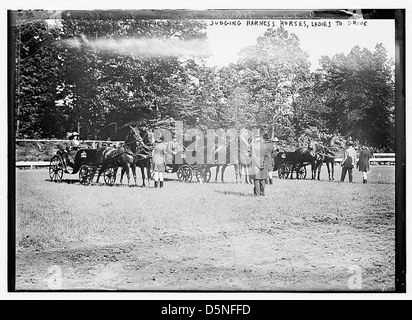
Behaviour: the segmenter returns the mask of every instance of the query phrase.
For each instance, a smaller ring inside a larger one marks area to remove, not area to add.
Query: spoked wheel
[[[280,165],[280,166],[278,170],[278,175],[280,179],[287,179],[287,178],[289,174],[289,168],[284,164]]]
[[[177,175],[180,182],[191,182],[193,174],[192,173],[192,169],[190,166],[186,165],[182,165],[178,170]]]
[[[63,168],[64,166],[63,161],[61,157],[57,155],[56,155],[54,156],[53,156],[50,162],[49,169],[49,174],[50,180],[55,182],[59,182],[62,180],[63,174]]]
[[[297,179],[306,179],[307,171],[305,166],[302,166],[297,169]]]
[[[86,165],[84,165],[80,168],[79,173],[79,178],[80,184],[85,185],[89,185],[91,182],[93,178],[94,174],[94,170],[90,167]]]
[[[115,183],[116,179],[116,175],[117,171],[115,168],[111,167],[107,168],[106,168],[103,174],[104,176],[104,180],[106,185],[113,186]]]
[[[205,182],[208,183],[210,181],[211,177],[211,172],[210,167],[205,174],[205,169],[200,169],[196,170],[196,178],[199,183],[203,177],[203,181],[201,182]]]

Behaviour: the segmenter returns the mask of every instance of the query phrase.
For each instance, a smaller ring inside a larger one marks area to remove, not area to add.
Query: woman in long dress
[[[152,166],[152,170],[154,173],[154,183],[156,189],[158,187],[163,188],[164,182],[164,172],[166,171],[165,154],[165,153],[167,146],[163,141],[164,141],[164,137],[160,137],[158,141],[160,142],[154,147],[153,151]]]
[[[363,176],[363,183],[367,183],[367,174],[370,170],[369,160],[371,155],[371,153],[369,149],[365,146],[363,146],[361,151],[359,155],[359,160],[357,164],[358,169],[362,172]]]

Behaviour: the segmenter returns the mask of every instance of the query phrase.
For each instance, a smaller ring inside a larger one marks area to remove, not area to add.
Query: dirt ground
[[[101,243],[96,239],[93,243],[71,243],[63,250],[52,250],[45,252],[35,252],[22,250],[17,254],[16,265],[16,281],[20,290],[88,290],[211,291],[377,291],[387,292],[394,290],[394,245],[388,245],[388,239],[381,236],[389,230],[365,230],[365,237],[354,234],[350,228],[337,225],[332,221],[326,223],[320,222],[311,226],[306,221],[294,221],[288,225],[275,225],[266,230],[250,230],[249,234],[236,235],[223,233],[220,237],[209,237],[200,233],[198,239],[182,239],[177,235],[170,235],[148,244],[137,240],[113,245]],[[386,217],[390,230],[394,216]],[[352,249],[340,246],[343,242]]]
[[[113,239],[93,235],[80,241],[74,239],[43,249],[32,246],[18,246],[16,252],[16,291],[59,290],[81,290],[172,292],[235,292],[239,291],[254,292],[316,292],[357,291],[390,292],[395,290],[395,216],[391,195],[379,197],[379,190],[392,190],[391,185],[379,184],[367,185],[372,193],[360,199],[365,207],[360,211],[352,209],[350,216],[323,213],[308,215],[297,212],[293,215],[273,214],[267,224],[257,220],[249,220],[250,224],[244,223],[253,212],[236,213],[236,201],[247,203],[254,201],[253,197],[241,197],[243,190],[249,191],[250,187],[215,184],[207,186],[180,184],[168,183],[165,197],[174,192],[178,195],[192,191],[194,200],[213,208],[216,197],[224,198],[219,210],[227,210],[225,224],[219,228],[219,221],[214,221],[213,228],[199,216],[185,214],[184,219],[198,219],[190,223],[196,228],[189,233],[175,227],[162,229],[162,235],[150,233],[132,238],[124,237]],[[268,187],[267,202],[285,202],[288,196],[281,188],[294,188],[303,184],[292,181],[279,181],[276,186]],[[312,185],[327,188],[351,188],[345,184],[307,181],[301,192],[309,192]],[[58,187],[100,194],[113,190],[108,188],[62,185]],[[354,197],[364,186],[355,183]],[[128,189],[117,189],[115,194],[132,191]],[[151,189],[140,189],[139,193],[152,193]],[[242,219],[242,228],[236,229],[240,225],[236,218]],[[382,172],[375,170],[377,177]],[[331,212],[336,212],[336,208],[331,208]],[[145,220],[148,225],[153,220]],[[45,181],[46,188],[51,184]],[[168,205],[167,198],[164,205]],[[285,198],[279,199],[282,194]]]

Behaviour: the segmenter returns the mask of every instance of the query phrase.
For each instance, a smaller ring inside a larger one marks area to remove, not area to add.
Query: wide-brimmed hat
[[[348,146],[352,146],[353,144],[353,142],[352,141],[348,141],[347,144]]]
[[[276,137],[273,137],[273,139],[272,137],[270,141],[273,142],[277,142],[280,140]]]
[[[67,137],[68,139],[72,139],[76,136],[80,136],[79,135],[77,132],[69,132],[68,134],[67,132]]]

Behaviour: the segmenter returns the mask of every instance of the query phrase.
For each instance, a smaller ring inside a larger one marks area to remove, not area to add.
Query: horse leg
[[[239,162],[239,164],[235,165],[235,172],[237,172],[236,177],[236,182],[242,184],[243,184],[242,177],[242,166]],[[239,180],[238,178],[239,175]]]
[[[129,164],[125,164],[124,169],[125,169],[128,183],[128,186],[130,186],[130,168]]]
[[[321,169],[323,164],[322,160],[321,162],[320,160],[317,166],[317,170],[318,176],[317,174],[317,179],[320,180]],[[328,166],[328,170],[329,172],[329,168]]]
[[[123,165],[122,167],[120,179],[120,185],[124,184],[122,183],[124,174],[125,173],[125,169]]]
[[[224,183],[224,173],[228,165],[226,164],[225,163],[222,167],[221,178],[221,182]]]
[[[329,177],[329,180],[334,180],[334,167],[335,165],[333,160],[331,161],[329,161],[326,163],[327,165]]]
[[[134,162],[131,166],[133,176],[136,187],[137,186],[137,182],[136,169],[136,165]]]
[[[145,179],[144,166],[139,167],[141,168],[142,181],[142,183],[143,181],[142,186],[145,187]]]
[[[150,187],[150,183],[151,171],[151,165],[149,161],[148,164],[146,166],[147,175],[148,183],[148,187]]]
[[[105,170],[107,166],[102,164],[101,168],[99,169],[96,182],[97,184],[99,183],[99,179],[103,171]]]
[[[218,178],[219,170],[220,172],[220,165],[217,165],[216,168],[215,182],[217,182]]]
[[[312,163],[311,166],[312,176],[312,180],[316,180],[316,176],[317,166],[316,161]]]

